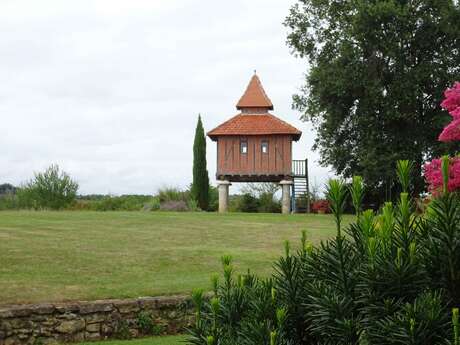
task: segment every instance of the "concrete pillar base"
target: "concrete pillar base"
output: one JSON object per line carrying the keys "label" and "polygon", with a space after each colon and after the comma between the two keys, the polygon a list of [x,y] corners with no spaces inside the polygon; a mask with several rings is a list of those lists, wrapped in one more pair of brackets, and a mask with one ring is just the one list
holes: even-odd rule
{"label": "concrete pillar base", "polygon": [[229,181],[225,180],[220,180],[222,181],[218,181],[219,205],[219,213],[224,213],[228,212],[228,207],[229,201],[228,203],[229,195],[229,187],[231,184]]}
{"label": "concrete pillar base", "polygon": [[280,184],[282,188],[282,213],[285,214],[290,214],[291,212],[291,186],[293,182],[289,180],[281,180]]}

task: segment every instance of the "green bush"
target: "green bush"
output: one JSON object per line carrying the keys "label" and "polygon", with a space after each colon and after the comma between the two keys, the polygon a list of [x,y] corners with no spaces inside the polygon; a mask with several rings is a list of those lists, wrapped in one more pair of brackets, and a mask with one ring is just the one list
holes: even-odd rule
{"label": "green bush", "polygon": [[275,199],[274,194],[266,192],[261,194],[260,195],[258,199],[258,205],[259,203],[258,211],[264,213],[280,213],[281,211],[281,205],[280,201],[276,200]]}
{"label": "green bush", "polygon": [[161,205],[160,200],[158,196],[156,196],[152,198],[150,205],[151,205],[151,209],[152,211],[156,211],[159,210]]}
{"label": "green bush", "polygon": [[155,323],[155,322],[151,314],[144,311],[143,311],[139,313],[138,312],[137,321],[139,327],[139,331],[140,331],[142,335],[153,335],[157,336],[163,334],[165,330],[165,329],[164,325],[159,324]]}
{"label": "green bush", "polygon": [[258,212],[259,208],[259,199],[254,196],[248,193],[244,193],[238,200],[237,209],[240,212],[247,212],[249,213]]}
{"label": "green bush", "polygon": [[254,213],[258,212],[267,213],[281,213],[281,203],[275,199],[273,194],[266,192],[268,193],[261,193],[259,197],[255,196],[250,193],[246,193],[239,195],[234,195],[230,196],[229,203],[229,210],[232,212],[241,212]]}
{"label": "green bush", "polygon": [[190,211],[189,207],[185,201],[167,201],[160,204],[160,210],[165,211],[179,212],[183,212]]}
{"label": "green bush", "polygon": [[18,202],[21,208],[48,209],[55,209],[55,210],[67,208],[75,201],[78,188],[78,183],[71,179],[69,175],[65,172],[61,171],[58,165],[52,165],[41,173],[36,173],[33,179],[17,190]]}
{"label": "green bush", "polygon": [[191,211],[195,211],[193,212],[199,211],[201,210],[199,206],[197,201],[194,199],[189,199],[187,203],[188,210]]}
{"label": "green bush", "polygon": [[[237,275],[229,257],[223,257],[223,279],[213,278],[213,295],[209,301],[197,292],[193,297],[196,307],[196,322],[190,330],[189,344],[206,345],[254,344],[287,345],[299,344],[334,345],[459,344],[458,308],[460,303],[460,197],[456,194],[444,194],[431,202],[425,215],[419,216],[414,213],[414,204],[407,193],[402,192],[397,205],[387,203],[378,216],[371,210],[362,211],[360,203],[363,199],[362,181],[356,178],[349,188],[342,181],[334,180],[329,182],[327,194],[337,231],[335,238],[321,243],[317,248],[308,242],[304,231],[299,250],[292,250],[289,242],[285,242],[285,255],[275,263],[273,276],[264,280],[251,274]],[[343,229],[342,217],[350,193],[356,213],[356,221]],[[407,191],[407,169],[402,169],[398,175]]]}
{"label": "green bush", "polygon": [[190,198],[190,192],[188,191],[183,191],[177,188],[173,187],[167,187],[159,189],[157,195],[161,203],[172,201],[182,201],[187,202]]}
{"label": "green bush", "polygon": [[150,208],[154,209],[155,198],[147,195],[124,195],[120,196],[100,195],[90,195],[86,196],[79,196],[77,200],[70,208],[72,210],[80,210],[103,211],[138,211],[144,209],[146,205],[151,204]]}
{"label": "green bush", "polygon": [[218,188],[210,185],[209,188],[209,200],[208,211],[217,211],[218,209],[219,196],[218,195]]}
{"label": "green bush", "polygon": [[6,193],[8,194],[4,194],[0,195],[0,210],[7,210],[18,209],[19,207],[19,203],[17,195],[10,193]]}
{"label": "green bush", "polygon": [[167,187],[159,190],[156,197],[157,197],[160,203],[160,209],[164,211],[199,211],[200,209],[197,200],[193,199],[189,189],[184,191],[177,188],[171,187]]}

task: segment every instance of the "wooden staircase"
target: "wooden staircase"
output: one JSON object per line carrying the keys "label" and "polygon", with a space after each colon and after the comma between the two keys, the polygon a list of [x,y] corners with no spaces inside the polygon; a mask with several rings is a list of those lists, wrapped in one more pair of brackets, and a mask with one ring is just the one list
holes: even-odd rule
{"label": "wooden staircase", "polygon": [[308,160],[307,159],[303,160],[292,160],[292,176],[293,180],[291,198],[291,208],[294,213],[310,213],[310,199],[309,195],[308,172]]}

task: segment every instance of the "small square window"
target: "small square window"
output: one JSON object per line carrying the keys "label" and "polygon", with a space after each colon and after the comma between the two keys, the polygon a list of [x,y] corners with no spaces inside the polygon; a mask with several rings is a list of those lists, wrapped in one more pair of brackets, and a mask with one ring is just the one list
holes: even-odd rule
{"label": "small square window", "polygon": [[241,154],[247,154],[248,148],[248,146],[247,141],[241,141],[240,146],[240,150]]}
{"label": "small square window", "polygon": [[261,149],[262,153],[267,154],[268,152],[268,143],[267,141],[263,141],[261,144]]}

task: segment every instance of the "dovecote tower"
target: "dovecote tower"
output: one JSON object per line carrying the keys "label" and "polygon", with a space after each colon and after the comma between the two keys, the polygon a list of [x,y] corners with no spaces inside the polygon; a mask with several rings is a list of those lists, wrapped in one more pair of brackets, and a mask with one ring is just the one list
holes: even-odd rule
{"label": "dovecote tower", "polygon": [[293,182],[292,169],[292,142],[298,140],[301,136],[301,131],[270,113],[274,108],[262,85],[258,76],[254,73],[244,93],[235,106],[239,113],[207,133],[210,138],[217,143],[217,172],[216,176],[219,183],[219,211],[226,212],[228,203],[228,189],[232,182],[277,182],[283,186],[283,212],[287,213],[291,211],[290,189]]}

